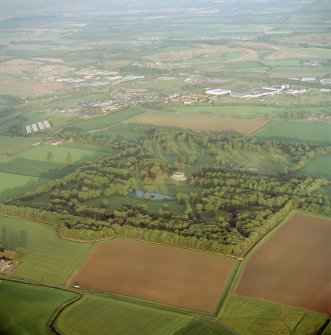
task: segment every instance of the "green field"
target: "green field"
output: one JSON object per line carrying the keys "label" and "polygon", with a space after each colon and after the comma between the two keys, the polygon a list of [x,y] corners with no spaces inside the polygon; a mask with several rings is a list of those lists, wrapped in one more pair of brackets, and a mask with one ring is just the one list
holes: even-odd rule
{"label": "green field", "polygon": [[27,175],[27,176],[47,178],[59,178],[64,176],[72,172],[76,165],[68,165],[56,163],[48,162],[44,162],[33,160],[26,159],[22,158],[17,158],[12,161],[8,163],[4,164],[0,164],[0,172],[4,172],[11,173],[22,176]]}
{"label": "green field", "polygon": [[315,158],[306,164],[299,172],[300,174],[317,178],[324,178],[331,179],[331,155],[327,155],[329,156],[324,156]]}
{"label": "green field", "polygon": [[274,121],[266,127],[257,133],[256,136],[259,137],[273,140],[292,141],[308,141],[331,142],[331,122],[315,121]]}
{"label": "green field", "polygon": [[169,205],[169,210],[174,213],[178,214],[182,213],[185,209],[185,206],[178,203],[179,202],[171,201],[162,201],[144,200],[136,198],[131,197],[117,196],[112,196],[109,200],[109,205],[108,210],[113,211],[119,209],[124,205],[126,204],[130,204],[131,206],[146,205],[149,211],[153,213],[157,213],[163,206],[165,204]]}
{"label": "green field", "polygon": [[27,253],[22,262],[11,275],[14,277],[52,284],[64,284],[81,260],[85,258],[92,245],[91,243],[81,243],[62,240],[57,236],[54,226],[18,219],[0,216],[0,220],[1,244],[10,249],[14,249],[17,247],[26,247]]}
{"label": "green field", "polygon": [[48,321],[56,309],[67,301],[74,298],[75,294],[71,292],[29,285],[20,283],[1,281],[0,284],[0,334],[13,335],[48,335],[53,333],[47,328]]}
{"label": "green field", "polygon": [[109,115],[79,122],[74,124],[73,127],[82,129],[83,130],[90,130],[108,128],[106,127],[112,126],[118,123],[120,123],[126,120],[134,117],[144,112],[142,109],[138,108],[130,108],[125,110],[117,112],[114,114]]}
{"label": "green field", "polygon": [[222,326],[218,323],[205,320],[194,320],[191,322],[185,327],[176,333],[176,335],[227,335],[231,335],[235,334],[231,331]]}
{"label": "green field", "polygon": [[224,322],[240,334],[247,335],[277,335],[281,334],[286,335],[316,335],[327,320],[327,316],[321,314],[280,305],[276,305],[266,302],[244,297],[233,296],[227,303],[220,316],[223,322]]}
{"label": "green field", "polygon": [[0,151],[0,156],[3,155],[7,155],[11,156],[23,151],[25,151],[32,148],[31,147],[32,143],[36,142],[40,139],[37,137],[18,137],[4,136],[0,136],[0,144],[1,142]]}
{"label": "green field", "polygon": [[49,179],[41,179],[36,177],[21,175],[14,174],[10,173],[0,172],[0,202],[4,202],[18,197],[42,184],[47,183]]}
{"label": "green field", "polygon": [[163,311],[147,307],[137,305],[100,296],[86,295],[79,301],[66,309],[61,314],[57,322],[57,326],[61,332],[70,335],[78,335],[82,334],[87,335],[121,335],[119,334],[128,335],[138,334],[151,335],[170,335],[186,325],[192,318],[188,316],[178,314],[168,311]]}
{"label": "green field", "polygon": [[79,149],[64,145],[53,146],[51,145],[44,144],[25,152],[18,154],[17,157],[30,160],[38,161],[47,162],[48,153],[51,152],[53,156],[51,162],[61,164],[68,164],[66,159],[69,152],[70,154],[72,163],[78,163],[86,161],[92,160],[103,157],[105,155],[104,152],[92,150]]}

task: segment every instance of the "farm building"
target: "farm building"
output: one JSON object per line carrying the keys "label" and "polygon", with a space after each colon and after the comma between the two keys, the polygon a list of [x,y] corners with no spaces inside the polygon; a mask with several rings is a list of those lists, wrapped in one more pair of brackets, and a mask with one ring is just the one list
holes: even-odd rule
{"label": "farm building", "polygon": [[331,77],[330,79],[326,78],[327,79],[321,79],[320,82],[322,85],[329,84],[331,84]]}
{"label": "farm building", "polygon": [[177,171],[173,173],[171,177],[173,180],[178,181],[186,181],[187,179],[187,178],[183,172]]}
{"label": "farm building", "polygon": [[231,94],[231,90],[219,89],[213,89],[211,90],[207,90],[206,93],[207,94],[221,96],[227,95]]}
{"label": "farm building", "polygon": [[36,123],[30,125],[26,125],[26,130],[27,134],[31,134],[33,132],[46,131],[44,130],[51,129],[51,127],[50,122],[47,120],[43,121],[40,121]]}
{"label": "farm building", "polygon": [[303,82],[313,83],[316,82],[316,78],[312,77],[302,77],[301,80]]}
{"label": "farm building", "polygon": [[13,261],[9,259],[1,258],[0,261],[0,273],[2,273],[9,267],[13,265]]}
{"label": "farm building", "polygon": [[28,125],[27,124],[26,129],[27,134],[31,134],[32,132],[30,125]]}

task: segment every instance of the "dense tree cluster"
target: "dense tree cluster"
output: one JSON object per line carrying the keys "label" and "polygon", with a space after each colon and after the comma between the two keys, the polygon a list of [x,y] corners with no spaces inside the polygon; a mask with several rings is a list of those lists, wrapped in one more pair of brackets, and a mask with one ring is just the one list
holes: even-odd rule
{"label": "dense tree cluster", "polygon": [[[107,136],[95,136],[79,134],[69,134],[79,140],[93,142],[111,147],[113,151],[112,155],[81,167],[69,175],[39,188],[20,200],[13,201],[12,205],[31,207],[23,209],[25,217],[39,217],[45,221],[59,224],[59,233],[70,238],[90,239],[101,238],[116,234],[233,254],[239,254],[253,244],[272,227],[283,219],[295,208],[300,208],[323,214],[330,214],[330,197],[313,194],[317,189],[330,183],[326,180],[294,176],[293,172],[305,161],[315,156],[329,153],[330,147],[314,144],[283,143],[259,140],[249,137],[230,137],[155,129],[150,129],[136,141],[120,139],[115,141]],[[169,176],[172,172],[195,164],[201,152],[214,158],[214,162],[200,166],[186,181],[192,191],[178,192],[171,201],[181,204],[183,208],[182,213],[176,213],[171,210],[170,202],[165,202],[158,212],[150,212],[146,204],[134,205],[130,204],[130,199],[135,197],[135,185],[151,180],[155,180],[158,175]],[[278,176],[261,175],[250,173],[245,170],[233,170],[224,168],[226,162],[222,158],[222,152],[234,150],[257,151],[262,149],[276,148],[291,156],[294,162],[293,168]],[[110,212],[108,205],[114,195],[128,198],[128,203]],[[187,155],[182,154],[186,149]]]}

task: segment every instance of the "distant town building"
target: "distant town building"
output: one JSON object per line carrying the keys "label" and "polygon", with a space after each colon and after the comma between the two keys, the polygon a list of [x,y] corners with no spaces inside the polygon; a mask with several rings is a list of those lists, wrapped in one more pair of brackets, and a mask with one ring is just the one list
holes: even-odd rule
{"label": "distant town building", "polygon": [[331,84],[331,78],[327,78],[325,79],[321,79],[320,82],[323,86],[324,85],[329,84],[327,85]]}
{"label": "distant town building", "polygon": [[302,77],[301,80],[303,82],[313,83],[316,82],[316,78],[314,77]]}
{"label": "distant town building", "polygon": [[211,90],[207,90],[206,93],[207,94],[221,96],[227,95],[231,94],[231,90],[219,89],[213,89]]}

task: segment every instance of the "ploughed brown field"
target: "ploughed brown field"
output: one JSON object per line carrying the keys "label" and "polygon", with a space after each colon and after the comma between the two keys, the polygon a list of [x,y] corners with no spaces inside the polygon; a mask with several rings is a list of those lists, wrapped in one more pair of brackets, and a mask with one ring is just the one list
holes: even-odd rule
{"label": "ploughed brown field", "polygon": [[219,299],[235,265],[233,260],[219,256],[139,242],[128,240],[115,240],[108,243],[98,245],[91,256],[77,273],[70,279],[70,286],[74,286],[77,281],[81,288],[88,288],[101,291],[106,291],[145,299],[166,304],[211,313],[216,309]]}
{"label": "ploughed brown field", "polygon": [[323,313],[331,314],[331,221],[302,214],[296,214],[257,251],[248,262],[236,292],[238,294],[267,300],[278,303],[309,309]]}

